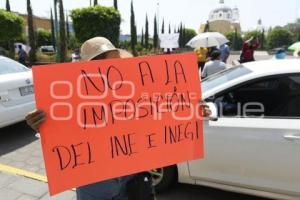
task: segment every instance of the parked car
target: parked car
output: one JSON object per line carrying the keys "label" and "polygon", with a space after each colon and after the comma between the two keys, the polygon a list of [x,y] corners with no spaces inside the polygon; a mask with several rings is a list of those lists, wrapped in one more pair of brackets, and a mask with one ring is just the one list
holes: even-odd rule
{"label": "parked car", "polygon": [[34,91],[32,77],[32,73],[30,69],[11,59],[1,56],[0,57],[0,128],[19,122],[25,119],[25,115],[30,111],[31,111],[35,108]]}
{"label": "parked car", "polygon": [[50,45],[46,46],[42,46],[40,47],[40,51],[44,53],[55,53],[55,51],[54,46]]}
{"label": "parked car", "polygon": [[214,75],[202,81],[203,98],[208,104],[212,112],[211,120],[204,121],[205,159],[186,162],[176,165],[154,170],[153,175],[154,182],[158,191],[166,189],[172,182],[177,181],[182,183],[202,185],[236,192],[277,199],[300,199],[300,121],[300,59],[296,60],[273,60],[254,62],[230,68]]}

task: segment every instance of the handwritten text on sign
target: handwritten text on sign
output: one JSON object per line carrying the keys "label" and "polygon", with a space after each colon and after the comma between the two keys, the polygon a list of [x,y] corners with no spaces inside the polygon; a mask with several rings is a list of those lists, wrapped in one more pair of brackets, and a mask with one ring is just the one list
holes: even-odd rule
{"label": "handwritten text on sign", "polygon": [[47,114],[47,119],[41,128],[42,142],[50,193],[52,195],[74,187],[122,176],[169,165],[184,161],[196,159],[203,157],[203,144],[202,123],[198,104],[201,96],[196,57],[194,53],[183,54],[97,61],[60,64],[48,66],[38,66],[33,68],[37,107],[44,110]]}

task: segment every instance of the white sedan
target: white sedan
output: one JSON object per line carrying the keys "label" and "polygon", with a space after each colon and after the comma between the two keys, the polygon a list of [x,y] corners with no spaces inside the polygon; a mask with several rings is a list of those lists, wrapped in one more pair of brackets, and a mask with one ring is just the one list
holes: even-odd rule
{"label": "white sedan", "polygon": [[17,62],[6,57],[0,56],[0,128],[19,122],[24,120],[27,113],[35,108],[34,91],[33,87],[32,74],[31,70]]}
{"label": "white sedan", "polygon": [[212,111],[212,119],[204,122],[205,156],[204,160],[197,160],[179,164],[154,171],[154,181],[158,190],[165,190],[174,180],[183,183],[202,185],[237,192],[278,199],[300,199],[300,59],[296,60],[270,60],[250,63],[228,69],[212,76],[202,82],[203,97],[209,105]]}

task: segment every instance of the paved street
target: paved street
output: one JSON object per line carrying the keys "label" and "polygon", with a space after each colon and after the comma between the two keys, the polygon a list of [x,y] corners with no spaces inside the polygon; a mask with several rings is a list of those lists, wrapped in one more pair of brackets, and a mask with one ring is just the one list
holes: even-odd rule
{"label": "paved street", "polygon": [[[35,133],[23,122],[7,128],[0,129],[0,170],[2,165],[6,165],[43,175],[45,174],[45,170],[41,151],[40,142],[34,135]],[[14,175],[10,173],[0,172],[0,200],[36,200],[40,199],[42,200],[49,199],[47,184],[42,182],[21,176]],[[221,200],[225,199],[236,200],[264,200],[260,198],[237,194],[209,188],[203,187],[180,184],[177,185],[165,193],[158,195],[158,200],[197,200],[200,198],[203,200]],[[71,200],[75,199],[75,191],[68,191],[54,197],[53,200]]]}

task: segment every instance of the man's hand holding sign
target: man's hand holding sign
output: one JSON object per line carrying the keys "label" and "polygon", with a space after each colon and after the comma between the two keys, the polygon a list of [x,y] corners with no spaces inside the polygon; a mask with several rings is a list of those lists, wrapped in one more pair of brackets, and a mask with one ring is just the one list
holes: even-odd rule
{"label": "man's hand holding sign", "polygon": [[[196,57],[193,53],[174,55],[119,59],[73,63],[60,64],[49,66],[39,66],[33,68],[37,107],[46,113],[46,119],[40,130],[50,193],[52,195],[74,187],[85,185],[99,181],[132,174],[189,160],[203,158],[203,141],[201,109],[199,103],[201,96]],[[42,116],[39,112],[37,115]]]}

